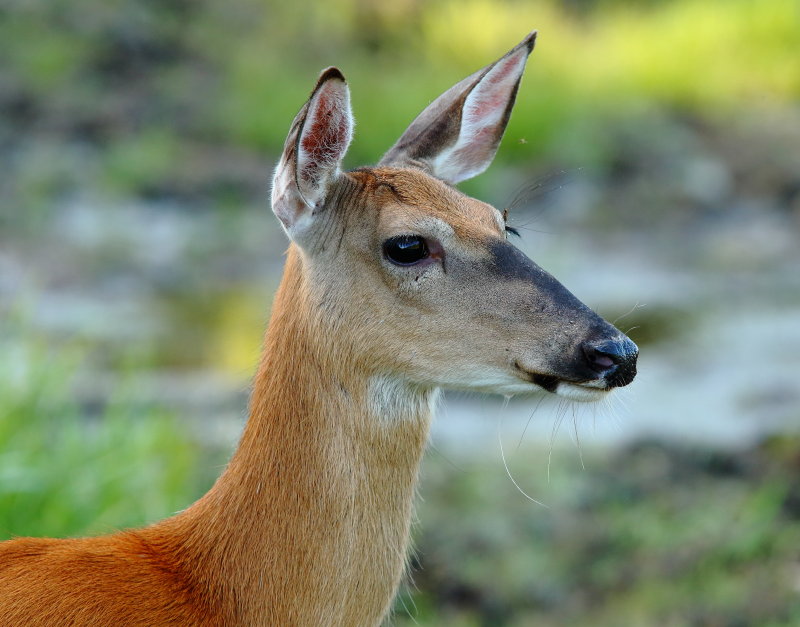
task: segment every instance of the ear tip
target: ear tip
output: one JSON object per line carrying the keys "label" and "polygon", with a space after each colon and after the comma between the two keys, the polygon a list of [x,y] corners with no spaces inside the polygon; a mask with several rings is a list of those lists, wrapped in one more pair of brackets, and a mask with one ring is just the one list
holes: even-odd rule
{"label": "ear tip", "polygon": [[519,47],[526,47],[528,51],[528,54],[530,54],[535,46],[536,41],[538,34],[538,30],[532,30],[522,41]]}
{"label": "ear tip", "polygon": [[326,68],[321,72],[317,82],[317,87],[330,80],[338,80],[346,84],[346,80],[343,74],[340,69],[334,66]]}

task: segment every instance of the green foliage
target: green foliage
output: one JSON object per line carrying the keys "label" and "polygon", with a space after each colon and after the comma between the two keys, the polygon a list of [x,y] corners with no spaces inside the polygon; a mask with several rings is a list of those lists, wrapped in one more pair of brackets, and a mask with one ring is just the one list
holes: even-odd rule
{"label": "green foliage", "polygon": [[15,535],[64,536],[98,534],[155,521],[185,507],[201,494],[209,480],[201,474],[197,447],[188,440],[183,429],[162,408],[138,406],[122,395],[106,407],[92,409],[77,402],[71,387],[71,362],[58,351],[27,344],[5,349],[0,366],[0,540]]}
{"label": "green foliage", "polygon": [[127,141],[109,146],[106,164],[109,180],[116,189],[131,194],[144,190],[148,190],[160,184],[164,173],[169,171],[173,163],[179,162],[179,146],[175,135],[163,129],[148,129],[142,133],[132,137]]}
{"label": "green foliage", "polygon": [[[202,201],[240,205],[243,198],[262,198],[269,167],[321,67],[342,66],[352,87],[357,130],[348,165],[375,162],[423,106],[447,87],[508,49],[533,27],[541,32],[495,170],[468,185],[477,196],[503,185],[503,164],[527,172],[585,165],[624,172],[642,160],[672,184],[685,178],[685,156],[724,155],[743,191],[769,185],[789,199],[796,186],[791,118],[774,112],[795,109],[800,95],[800,7],[796,0],[570,0],[432,0],[279,2],[275,0],[141,0],[17,0],[0,8],[0,138],[1,194],[0,229],[8,244],[19,245],[20,233],[41,233],[71,193],[110,189],[128,196],[193,194]],[[514,463],[515,477],[550,508],[536,507],[513,488],[499,462],[460,461],[461,471],[433,457],[426,461],[419,516],[416,586],[400,597],[396,625],[410,624],[404,605],[421,625],[800,625],[797,591],[800,530],[797,441],[787,439],[735,455],[644,445],[605,459],[587,458],[587,472],[555,463],[549,484],[540,463],[547,451],[529,451],[530,463]],[[75,394],[71,351],[32,342],[25,329],[9,328],[5,310],[0,326],[0,535],[88,535],[153,521],[186,506],[209,485],[214,471],[169,412],[118,391],[109,404],[95,406]],[[263,322],[255,297],[207,289],[202,272],[179,304],[166,306],[176,339],[157,348],[159,366],[182,367],[204,359],[240,370],[251,367]],[[654,229],[653,213],[667,207],[674,217],[688,204],[678,193],[657,197],[664,188],[639,178],[641,193],[624,194],[619,180],[598,215],[606,216],[627,202],[628,223]],[[196,259],[207,261],[207,246],[232,247],[243,230],[218,239],[235,222],[228,206],[209,237],[197,237]],[[629,324],[645,323],[649,341],[685,320],[679,309],[669,314],[637,312]],[[681,137],[674,119],[707,133]],[[742,113],[762,123],[742,134]],[[116,245],[99,265],[112,270]],[[192,332],[205,323],[200,343]]]}
{"label": "green foliage", "polygon": [[558,149],[558,139],[588,118],[601,121],[621,109],[630,110],[646,102],[692,109],[731,108],[791,101],[800,95],[800,78],[794,68],[795,51],[800,45],[800,8],[791,0],[748,1],[689,0],[655,3],[598,2],[581,11],[569,10],[563,3],[474,0],[447,0],[366,5],[354,0],[338,0],[310,18],[309,12],[294,5],[277,5],[261,12],[250,6],[250,22],[245,29],[250,36],[237,38],[218,60],[225,66],[225,87],[221,92],[222,124],[243,141],[275,152],[283,140],[284,128],[263,111],[275,112],[277,119],[290,118],[310,88],[309,76],[328,63],[341,64],[353,85],[357,117],[367,131],[356,139],[355,161],[371,161],[386,148],[424,103],[458,78],[488,63],[534,27],[541,32],[527,75],[528,90],[523,90],[508,135],[525,138],[528,144],[511,148],[510,159],[550,156]]}
{"label": "green foliage", "polygon": [[[57,0],[11,4],[0,21],[6,63],[0,69],[8,122],[15,133],[51,134],[92,144],[98,152],[80,157],[83,167],[97,167],[97,177],[114,190],[169,193],[191,178],[199,163],[189,155],[207,154],[223,170],[231,150],[273,160],[281,149],[290,121],[305,99],[319,70],[334,63],[343,68],[353,87],[353,100],[359,129],[348,161],[352,165],[375,162],[425,104],[456,80],[496,58],[533,27],[541,32],[499,159],[520,165],[540,161],[587,166],[609,160],[608,128],[654,106],[706,116],[792,105],[800,95],[800,75],[796,70],[796,52],[800,47],[800,8],[794,0],[678,0],[638,3],[604,0],[575,2],[499,0],[407,0],[389,3],[335,0],[302,4],[260,0],[139,2],[87,0],[77,4]],[[214,166],[202,178],[214,178]]]}
{"label": "green foliage", "polygon": [[513,461],[514,475],[529,493],[548,502],[546,508],[529,502],[509,481],[499,461],[458,460],[459,467],[435,455],[426,460],[415,540],[417,555],[412,572],[414,583],[397,602],[397,625],[675,625],[790,625],[800,614],[795,587],[800,534],[797,474],[797,439],[787,437],[738,454],[643,443],[609,456],[585,455],[587,471],[577,465],[565,466],[556,454],[549,482],[542,469],[548,451],[522,450]]}
{"label": "green foliage", "polygon": [[[523,448],[509,460],[516,478],[528,492],[548,503],[546,509],[525,499],[509,481],[499,460],[459,459],[456,465],[433,452],[425,461],[412,572],[414,583],[399,596],[393,625],[675,625],[790,625],[800,617],[794,586],[800,540],[800,485],[797,481],[798,441],[777,437],[741,454],[642,443],[613,454],[584,453],[587,471],[556,454],[549,480],[544,472],[548,451]],[[77,402],[71,384],[72,358],[29,343],[4,345],[0,369],[0,538],[15,535],[65,536],[107,532],[153,521],[189,504],[211,481],[201,473],[197,450],[170,416],[158,409],[138,406],[123,395],[99,412]]]}

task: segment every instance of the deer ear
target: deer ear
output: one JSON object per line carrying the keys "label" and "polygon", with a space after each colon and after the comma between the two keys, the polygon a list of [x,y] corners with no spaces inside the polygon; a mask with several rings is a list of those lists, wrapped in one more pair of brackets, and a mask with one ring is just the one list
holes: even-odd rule
{"label": "deer ear", "polygon": [[271,198],[272,207],[287,233],[293,238],[311,223],[316,212],[324,203],[331,185],[341,173],[341,162],[351,142],[354,124],[351,111],[349,91],[343,75],[337,68],[331,67],[322,72],[308,101],[294,119],[273,179]]}
{"label": "deer ear", "polygon": [[411,124],[393,147],[385,154],[380,163],[386,165],[418,167],[441,179],[454,184],[480,174],[488,167],[494,157],[509,119],[527,59],[534,46],[537,32],[533,31],[519,44],[500,59],[459,82],[432,102]]}

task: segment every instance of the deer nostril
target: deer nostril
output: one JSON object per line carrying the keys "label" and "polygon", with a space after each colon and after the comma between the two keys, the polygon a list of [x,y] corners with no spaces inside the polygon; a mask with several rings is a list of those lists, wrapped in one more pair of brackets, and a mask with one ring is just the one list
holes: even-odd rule
{"label": "deer nostril", "polygon": [[583,353],[590,368],[597,373],[602,373],[614,366],[613,360],[599,352],[595,347],[587,344],[582,345]]}
{"label": "deer nostril", "polygon": [[628,337],[623,336],[612,339],[595,342],[587,342],[581,347],[590,368],[597,373],[605,378],[611,388],[626,385],[632,381],[636,373],[636,364],[638,353],[638,347]]}
{"label": "deer nostril", "polygon": [[607,356],[601,353],[595,352],[590,357],[590,363],[595,367],[602,369],[607,369],[613,367],[615,364],[614,360]]}

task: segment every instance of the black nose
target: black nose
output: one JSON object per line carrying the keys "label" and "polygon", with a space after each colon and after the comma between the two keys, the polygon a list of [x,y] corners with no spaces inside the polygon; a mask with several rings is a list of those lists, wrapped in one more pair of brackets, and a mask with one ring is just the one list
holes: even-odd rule
{"label": "black nose", "polygon": [[638,346],[626,336],[622,335],[612,339],[584,343],[582,349],[590,368],[605,379],[609,387],[619,387],[624,386],[632,382],[636,374],[636,365],[638,354]]}

